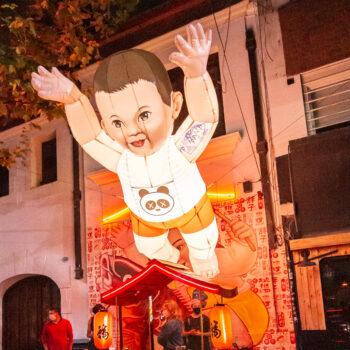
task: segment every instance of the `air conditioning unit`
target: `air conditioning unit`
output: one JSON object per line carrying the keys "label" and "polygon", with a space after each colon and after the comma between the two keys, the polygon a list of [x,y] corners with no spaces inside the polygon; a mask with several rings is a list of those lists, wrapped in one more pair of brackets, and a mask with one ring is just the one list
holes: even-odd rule
{"label": "air conditioning unit", "polygon": [[289,142],[289,166],[292,196],[295,212],[298,237],[302,237],[344,230],[350,228],[350,127],[344,127]]}

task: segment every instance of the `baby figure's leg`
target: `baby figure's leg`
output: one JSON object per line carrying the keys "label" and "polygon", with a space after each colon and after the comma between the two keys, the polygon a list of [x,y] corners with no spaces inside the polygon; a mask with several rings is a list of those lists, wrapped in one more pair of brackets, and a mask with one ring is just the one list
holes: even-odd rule
{"label": "baby figure's leg", "polygon": [[172,262],[177,263],[180,254],[178,249],[171,245],[168,239],[168,230],[147,226],[140,221],[135,217],[131,216],[134,238],[136,247],[139,252],[143,254],[150,259],[156,259],[168,261]]}
{"label": "baby figure's leg", "polygon": [[135,244],[139,252],[145,255],[150,259],[157,259],[177,263],[180,254],[179,250],[172,246],[168,239],[168,230],[163,234],[158,236],[152,237],[147,237],[139,236],[138,234],[134,233]]}
{"label": "baby figure's leg", "polygon": [[188,222],[179,228],[188,247],[190,260],[195,273],[207,277],[213,277],[219,273],[217,257],[216,258],[215,249],[219,235],[214,213],[208,198],[200,208],[196,208],[196,215]]}
{"label": "baby figure's leg", "polygon": [[218,238],[218,232],[217,225],[215,219],[210,225],[203,229],[199,231],[192,233],[181,233],[188,247],[189,251],[189,256],[193,269],[195,273],[204,277],[213,277],[219,273],[218,262],[215,252],[215,249]]}

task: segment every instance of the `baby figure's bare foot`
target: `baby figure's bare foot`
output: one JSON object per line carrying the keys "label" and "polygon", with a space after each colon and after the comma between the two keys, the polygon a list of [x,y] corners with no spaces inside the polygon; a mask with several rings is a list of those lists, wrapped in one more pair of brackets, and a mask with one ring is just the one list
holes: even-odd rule
{"label": "baby figure's bare foot", "polygon": [[204,260],[196,258],[192,256],[190,256],[191,263],[193,268],[193,272],[199,276],[204,277],[202,278],[210,279],[214,277],[219,273],[218,262],[217,258],[215,253],[209,258]]}

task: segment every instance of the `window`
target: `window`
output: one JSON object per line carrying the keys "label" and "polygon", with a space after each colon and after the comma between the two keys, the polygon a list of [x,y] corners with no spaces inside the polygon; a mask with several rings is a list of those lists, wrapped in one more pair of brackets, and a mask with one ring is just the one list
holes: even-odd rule
{"label": "window", "polygon": [[[221,136],[226,134],[223,107],[222,93],[220,77],[220,72],[218,54],[216,53],[209,56],[208,64],[207,68],[210,75],[213,81],[216,92],[218,98],[219,106],[219,122],[214,134],[213,137]],[[184,88],[183,84],[184,80],[184,75],[181,68],[177,67],[168,71],[169,75],[172,85],[174,91],[180,91],[184,96]],[[185,100],[183,106],[181,112],[179,116],[175,121],[174,126],[174,134],[176,131],[188,115],[188,112]]]}
{"label": "window", "polygon": [[6,167],[0,166],[0,197],[6,196],[9,195],[9,171]]}
{"label": "window", "polygon": [[42,160],[41,164],[42,168],[42,179],[41,184],[45,184],[56,181],[57,179],[57,159],[56,142],[56,138],[55,138],[48,141],[42,143]]}
{"label": "window", "polygon": [[302,82],[307,126],[309,134],[314,134],[340,127],[350,125],[350,59],[342,61],[302,74]]}

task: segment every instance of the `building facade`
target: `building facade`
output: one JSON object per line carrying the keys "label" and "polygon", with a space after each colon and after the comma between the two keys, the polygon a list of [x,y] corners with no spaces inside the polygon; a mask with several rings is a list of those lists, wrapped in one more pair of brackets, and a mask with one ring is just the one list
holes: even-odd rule
{"label": "building facade", "polygon": [[[225,209],[227,214],[253,224],[258,236],[259,256],[255,266],[245,279],[264,301],[269,311],[270,321],[264,339],[256,345],[257,349],[285,349],[323,347],[331,349],[345,345],[347,321],[342,312],[348,307],[333,308],[323,303],[334,298],[319,266],[326,265],[326,276],[343,275],[341,295],[346,295],[347,277],[333,266],[336,262],[324,260],[329,258],[342,263],[346,260],[349,235],[348,204],[348,187],[344,185],[348,161],[347,150],[349,111],[348,93],[349,75],[349,42],[346,38],[349,7],[345,1],[334,1],[330,7],[326,2],[304,1],[242,1],[204,15],[202,9],[187,22],[199,20],[205,27],[213,28],[214,36],[212,53],[217,55],[225,132],[212,141],[212,146],[222,140],[219,153],[212,153],[209,145],[207,160],[200,160],[198,164],[209,190],[218,194],[226,191],[235,193],[236,199],[229,201],[213,200],[213,204]],[[110,215],[120,212],[124,207],[120,185],[116,176],[102,170],[92,160],[86,160],[86,188],[94,189],[88,193],[87,217],[88,239],[91,249],[88,253],[90,299],[97,300],[100,291],[113,285],[113,271],[104,275],[99,267],[101,259],[108,265],[113,256],[113,244],[118,245],[115,240],[106,239],[114,230],[113,225],[121,219]],[[164,26],[170,30],[159,36],[143,36],[142,29],[138,29],[139,40],[130,34],[118,34],[100,49],[107,54],[133,46],[154,52],[164,63],[172,78],[172,67],[167,58],[174,48],[173,39],[175,33],[184,33],[184,26],[173,27],[167,22]],[[84,88],[89,91],[96,65],[78,73]],[[332,165],[328,173],[334,172],[331,180],[318,171],[337,154],[341,161]],[[259,192],[267,196],[271,196],[268,208],[262,210],[252,197],[259,198]],[[236,147],[230,147],[229,136],[237,130],[243,137]],[[307,254],[315,264],[305,265],[300,262]],[[259,155],[266,152],[267,174]],[[262,114],[263,133],[256,121],[258,113]],[[307,154],[309,147],[318,150],[318,156]],[[103,219],[111,219],[111,225],[101,225]],[[331,312],[337,313],[338,321],[332,322]],[[340,200],[328,199],[333,191]],[[253,185],[252,193],[247,190],[247,181]],[[121,246],[117,255],[126,256]],[[259,216],[263,216],[263,226],[259,227]],[[95,271],[103,278],[96,282]],[[315,203],[330,203],[322,208]],[[319,197],[324,191],[327,198]],[[336,201],[338,209],[332,209]],[[320,178],[323,185],[314,178]],[[147,30],[147,22],[142,25]],[[325,192],[325,187],[333,189]]]}
{"label": "building facade", "polygon": [[[224,122],[223,133],[213,139],[207,149],[197,163],[211,195],[214,208],[225,212],[226,217],[233,219],[238,218],[252,226],[257,235],[258,245],[256,263],[243,278],[251,290],[262,299],[268,311],[268,326],[264,328],[263,338],[256,337],[254,349],[295,349],[296,343],[294,331],[293,314],[289,282],[290,274],[288,268],[284,238],[282,228],[270,233],[266,222],[265,207],[262,190],[259,158],[255,146],[257,139],[251,70],[249,59],[249,53],[246,48],[247,31],[253,31],[257,43],[256,54],[256,63],[259,68],[259,82],[262,77],[266,84],[261,86],[264,120],[266,124],[265,102],[267,85],[277,93],[290,96],[290,101],[285,101],[276,95],[276,119],[274,127],[277,132],[284,128],[290,118],[290,113],[304,113],[302,95],[297,85],[287,85],[284,64],[283,50],[277,12],[270,13],[269,21],[273,21],[269,30],[274,37],[268,37],[274,56],[273,64],[261,71],[261,30],[257,6],[254,2],[243,1],[198,19],[205,28],[212,28],[214,37],[209,68],[221,101],[221,116]],[[117,216],[118,211],[122,215],[125,206],[120,184],[116,175],[102,169],[97,163],[87,156],[85,163],[86,216],[88,250],[87,254],[89,293],[91,305],[98,301],[100,292],[118,284],[125,277],[116,266],[121,257],[128,258],[141,265],[143,260],[128,246],[127,232],[129,224],[127,216]],[[178,82],[173,71],[176,67],[169,62],[168,57],[174,49],[174,34],[185,32],[185,27],[180,27],[135,46],[153,52],[160,58],[168,71],[174,87],[181,88],[182,81]],[[137,326],[132,324],[125,324],[124,345],[140,349],[144,341]],[[93,76],[98,63],[78,72],[78,77],[82,84],[82,88],[88,95],[91,90]],[[288,143],[287,137],[296,138],[306,135],[304,123],[300,120],[284,138],[279,139],[281,152],[286,152]],[[217,221],[220,231],[220,241],[225,247],[229,247],[232,239],[225,230],[226,222],[217,217]],[[276,203],[278,197],[277,186],[271,189],[274,204],[272,209],[276,217],[276,226],[280,220]],[[180,304],[188,303],[191,293],[187,291],[175,296]],[[241,135],[239,142],[232,142],[237,132]],[[243,347],[244,341],[237,336],[237,344]],[[216,65],[217,77],[210,64]],[[223,200],[221,194],[232,194]],[[270,133],[271,124],[267,126],[266,133]],[[272,160],[270,174],[274,172]],[[242,257],[236,256],[237,264]],[[275,159],[272,154],[268,161]],[[285,120],[280,120],[283,113]],[[117,41],[114,46],[119,49]]]}
{"label": "building facade", "polygon": [[[254,229],[258,244],[255,263],[242,278],[246,286],[262,300],[268,313],[268,324],[261,323],[260,337],[250,333],[255,349],[347,349],[350,324],[346,314],[349,308],[347,300],[350,277],[347,272],[350,239],[349,204],[349,133],[350,87],[349,6],[346,0],[326,1],[218,1],[215,8],[199,0],[164,8],[140,22],[133,23],[101,46],[101,53],[106,56],[119,50],[134,47],[151,51],[159,57],[169,72],[174,87],[181,90],[182,78],[168,58],[174,47],[174,34],[185,33],[184,24],[199,20],[205,28],[213,28],[213,40],[209,68],[219,99],[221,122],[218,133],[199,160],[198,165],[212,199],[214,208],[223,212],[228,220],[217,217],[221,243],[224,248],[230,248],[232,238],[226,228],[229,220],[240,219]],[[74,244],[71,157],[71,137],[64,121],[56,121],[40,131],[33,131],[33,140],[48,141],[56,130],[57,140],[57,181],[39,186],[38,164],[42,161],[34,158],[26,168],[17,166],[10,170],[10,194],[0,198],[4,214],[1,218],[2,246],[6,258],[1,272],[2,294],[22,276],[41,275],[50,277],[60,289],[62,309],[83,338],[88,307],[98,302],[100,293],[126,280],[134,272],[125,268],[125,258],[138,265],[146,264],[143,256],[138,255],[130,234],[130,226],[118,177],[103,168],[86,154],[82,155],[81,164],[84,180],[81,185],[83,191],[86,241],[86,281],[73,279]],[[142,307],[126,310],[124,344],[140,350],[145,339]],[[96,63],[76,73],[84,93],[91,96],[93,75],[97,67]],[[168,292],[186,309],[192,292],[180,285]],[[16,142],[15,129],[0,135],[11,142]],[[244,331],[237,331],[237,345],[245,345]],[[245,319],[243,324],[249,333],[251,324]],[[242,257],[236,255],[234,264],[242,263]]]}
{"label": "building facade", "polygon": [[[61,307],[62,316],[71,321],[75,339],[85,338],[88,315],[87,286],[86,277],[76,275],[74,240],[72,137],[64,119],[49,122],[42,120],[36,121],[36,129],[26,124],[2,132],[0,136],[2,141],[11,148],[22,140],[21,133],[25,129],[26,140],[30,151],[23,162],[19,160],[9,170],[8,177],[2,176],[2,190],[8,179],[8,192],[3,192],[0,198],[0,241],[1,261],[0,276],[2,345],[4,349],[25,348],[34,348],[38,345],[41,326],[47,317],[48,306]],[[85,237],[82,241],[84,247]]]}

